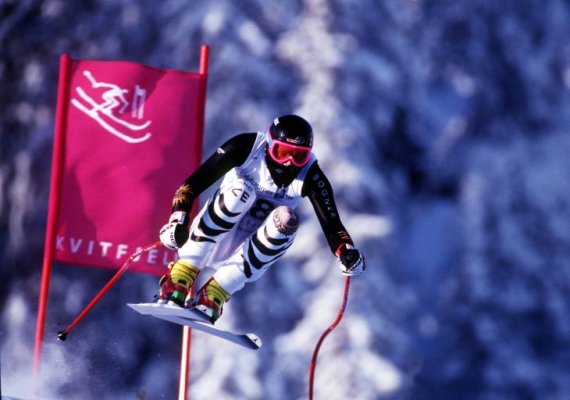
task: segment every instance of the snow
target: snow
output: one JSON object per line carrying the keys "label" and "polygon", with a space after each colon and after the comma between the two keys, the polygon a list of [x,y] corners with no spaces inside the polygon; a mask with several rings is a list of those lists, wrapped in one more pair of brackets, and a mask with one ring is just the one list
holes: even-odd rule
{"label": "snow", "polygon": [[[332,181],[342,220],[367,258],[368,270],[352,280],[345,317],[322,345],[315,377],[315,398],[345,399],[534,399],[565,400],[570,395],[570,269],[570,137],[567,132],[570,120],[570,10],[565,0],[504,2],[440,0],[373,1],[303,0],[297,2],[229,1],[206,2],[107,0],[80,2],[21,0],[0,5],[0,189],[1,329],[2,396],[34,398],[31,381],[35,322],[45,229],[59,53],[64,51],[79,59],[126,59],[164,68],[196,70],[200,44],[211,45],[204,155],[235,133],[264,129],[277,114],[300,113],[313,123],[319,163]],[[193,338],[190,395],[191,399],[307,399],[309,362],[318,338],[335,318],[342,299],[344,279],[307,201],[299,209],[302,225],[293,248],[262,279],[233,296],[225,311],[223,323],[238,330],[256,332],[265,342],[256,353],[196,332]],[[158,285],[155,277],[127,273],[62,343],[55,341],[56,333],[65,327],[112,276],[108,271],[55,265],[53,270],[40,385],[42,398],[121,399],[133,398],[168,399],[177,398],[181,332],[176,326],[136,315],[124,303],[150,300]]]}

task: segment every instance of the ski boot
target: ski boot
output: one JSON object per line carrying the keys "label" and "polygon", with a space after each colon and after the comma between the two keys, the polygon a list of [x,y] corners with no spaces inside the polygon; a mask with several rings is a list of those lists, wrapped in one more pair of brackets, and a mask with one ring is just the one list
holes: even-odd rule
{"label": "ski boot", "polygon": [[194,299],[187,301],[187,308],[192,308],[204,314],[210,321],[213,325],[217,321],[222,314],[223,306],[230,298],[230,294],[225,291],[214,278],[211,278],[200,290]]}
{"label": "ski boot", "polygon": [[168,265],[169,271],[166,275],[162,276],[159,282],[160,288],[158,295],[156,297],[156,302],[162,304],[172,302],[182,307],[184,307],[185,300],[190,288],[194,282],[200,270],[185,260],[179,259],[178,261],[172,262]]}

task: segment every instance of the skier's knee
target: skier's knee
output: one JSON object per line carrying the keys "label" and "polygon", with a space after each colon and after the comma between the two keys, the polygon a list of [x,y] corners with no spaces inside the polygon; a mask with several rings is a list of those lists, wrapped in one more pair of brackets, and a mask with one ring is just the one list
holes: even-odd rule
{"label": "skier's knee", "polygon": [[273,223],[277,229],[278,232],[285,235],[290,235],[296,232],[298,228],[299,224],[299,219],[297,215],[294,210],[286,206],[279,206],[273,210],[271,216]]}

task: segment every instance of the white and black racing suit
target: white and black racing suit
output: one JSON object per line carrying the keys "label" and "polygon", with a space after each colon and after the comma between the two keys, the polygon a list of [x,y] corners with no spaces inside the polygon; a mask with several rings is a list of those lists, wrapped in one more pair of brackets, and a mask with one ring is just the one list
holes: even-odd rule
{"label": "white and black racing suit", "polygon": [[298,225],[298,218],[294,211],[302,197],[308,197],[313,207],[332,252],[336,253],[341,246],[352,243],[351,238],[342,223],[334,199],[331,184],[319,166],[314,153],[305,167],[269,168],[272,160],[266,156],[266,134],[260,132],[239,134],[227,141],[193,173],[188,177],[176,193],[173,202],[173,211],[183,211],[189,213],[195,199],[218,180],[223,177],[220,187],[201,209],[191,225],[189,239],[178,249],[178,255],[200,269],[207,267],[215,269],[214,279],[230,294],[241,289],[245,283],[257,280],[293,243]]}

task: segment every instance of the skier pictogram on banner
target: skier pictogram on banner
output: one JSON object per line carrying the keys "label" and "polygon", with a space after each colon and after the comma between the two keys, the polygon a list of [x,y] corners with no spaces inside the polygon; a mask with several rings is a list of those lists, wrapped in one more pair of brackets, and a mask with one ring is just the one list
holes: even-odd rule
{"label": "skier pictogram on banner", "polygon": [[[130,91],[112,83],[107,82],[97,81],[90,71],[86,70],[82,73],[91,84],[91,89],[85,89],[78,86],[75,90],[80,99],[74,98],[71,101],[72,104],[102,126],[105,130],[128,143],[140,143],[149,139],[152,135],[149,131],[139,137],[135,136],[137,132],[147,129],[151,125],[152,121],[148,120],[139,124],[130,122],[124,118],[128,115],[124,112],[131,106],[131,118],[140,120],[144,120],[144,106],[146,98],[146,90],[138,85],[135,85],[134,92],[131,103],[127,100],[126,96]],[[100,96],[102,101],[99,102],[94,99],[96,91],[93,89],[102,89],[106,90]]]}

